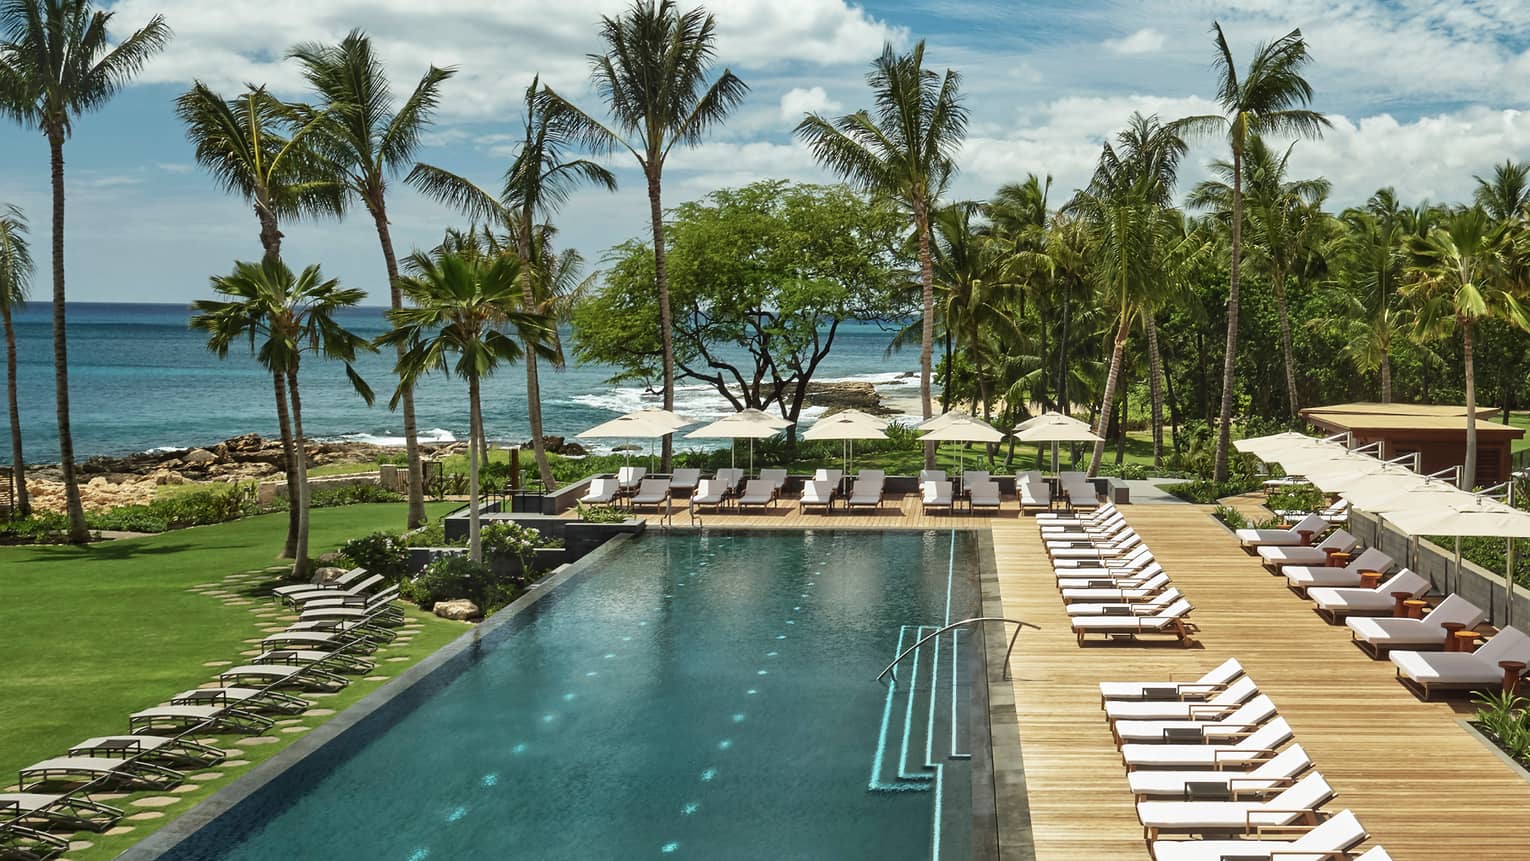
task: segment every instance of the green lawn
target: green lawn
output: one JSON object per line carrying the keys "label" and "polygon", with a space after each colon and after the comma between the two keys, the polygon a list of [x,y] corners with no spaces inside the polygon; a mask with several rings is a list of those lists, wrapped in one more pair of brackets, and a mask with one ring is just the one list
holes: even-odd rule
{"label": "green lawn", "polygon": [[[148,537],[87,545],[0,548],[0,631],[5,631],[5,670],[0,676],[0,772],[11,775],[30,762],[65,753],[66,747],[87,737],[126,732],[128,714],[208,681],[216,672],[206,661],[233,660],[278,619],[258,615],[274,608],[268,597],[275,572],[225,582],[226,575],[272,568],[286,527],[286,515],[275,514]],[[71,859],[109,858],[298,736],[272,730],[279,743],[248,746],[236,760],[247,765],[220,768],[221,778],[197,783],[166,810],[164,817],[123,822],[134,830],[117,836],[82,835],[96,845],[68,853]],[[345,540],[377,529],[403,527],[404,505],[374,504],[315,510],[312,514],[311,551],[316,555],[334,548]],[[378,675],[395,675],[464,631],[466,627],[410,610],[423,626],[410,643],[378,653]],[[339,694],[320,703],[326,710],[343,708],[380,684],[358,679]],[[188,591],[190,587],[217,583],[252,603],[226,604],[229,599]],[[135,795],[111,801],[135,814],[150,810],[131,806]],[[432,504],[432,518],[448,512],[453,504]],[[300,724],[315,726],[326,717],[309,715]]]}

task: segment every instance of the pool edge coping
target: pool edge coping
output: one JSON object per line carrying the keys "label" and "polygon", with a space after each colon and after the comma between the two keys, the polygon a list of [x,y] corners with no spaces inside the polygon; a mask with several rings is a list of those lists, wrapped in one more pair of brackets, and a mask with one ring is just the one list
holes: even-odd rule
{"label": "pool edge coping", "polygon": [[586,573],[635,536],[618,534],[576,562],[569,563],[537,583],[521,597],[418,662],[323,723],[275,755],[195,805],[153,833],[116,856],[116,861],[152,861],[164,855],[224,814],[257,793],[352,728],[414,688],[416,684],[477,643],[482,637],[509,623],[571,579]]}

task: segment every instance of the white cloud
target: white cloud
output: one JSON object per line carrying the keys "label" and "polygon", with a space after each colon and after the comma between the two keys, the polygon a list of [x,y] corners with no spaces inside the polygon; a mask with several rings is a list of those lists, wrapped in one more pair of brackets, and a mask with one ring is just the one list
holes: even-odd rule
{"label": "white cloud", "polygon": [[1127,36],[1119,38],[1106,39],[1103,44],[1108,51],[1120,55],[1136,55],[1157,53],[1164,48],[1167,37],[1163,33],[1151,28],[1144,28],[1136,31]]}
{"label": "white cloud", "polygon": [[190,173],[195,170],[195,165],[187,163],[157,163],[156,166],[161,171],[172,174],[185,174]]}
{"label": "white cloud", "polygon": [[782,95],[780,102],[780,118],[793,123],[801,120],[805,113],[827,113],[839,110],[843,106],[840,102],[830,99],[825,89],[821,86],[813,86],[809,88],[794,87]]}

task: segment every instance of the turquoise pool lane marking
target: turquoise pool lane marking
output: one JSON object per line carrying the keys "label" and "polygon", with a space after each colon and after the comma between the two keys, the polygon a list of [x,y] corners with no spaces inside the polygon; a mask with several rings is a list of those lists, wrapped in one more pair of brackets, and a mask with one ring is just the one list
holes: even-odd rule
{"label": "turquoise pool lane marking", "polygon": [[[927,791],[930,787],[927,776],[915,781],[883,781],[882,776],[897,687],[895,683],[890,683],[887,687],[882,718],[868,786],[869,791]],[[909,631],[917,626],[902,625],[900,629],[896,653],[901,654]]]}
{"label": "turquoise pool lane marking", "polygon": [[[930,780],[932,775],[908,772],[908,758],[919,672],[920,651],[922,647],[916,646],[912,656],[913,669],[911,673],[907,702],[903,735],[898,766],[898,777],[903,780]],[[932,626],[918,626],[915,631],[916,642],[929,631],[938,630]],[[931,699],[935,697],[935,670],[932,666]],[[925,734],[929,736],[929,727]]]}

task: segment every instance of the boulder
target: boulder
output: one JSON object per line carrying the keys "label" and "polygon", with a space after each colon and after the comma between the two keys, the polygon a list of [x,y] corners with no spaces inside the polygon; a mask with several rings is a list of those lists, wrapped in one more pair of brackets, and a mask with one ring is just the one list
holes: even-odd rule
{"label": "boulder", "polygon": [[202,465],[213,463],[218,460],[217,455],[205,449],[198,448],[188,451],[181,459],[184,463]]}
{"label": "boulder", "polygon": [[440,601],[436,602],[433,608],[433,613],[440,618],[457,621],[467,621],[476,619],[481,616],[481,611],[474,603],[466,599],[454,599],[456,600]]}
{"label": "boulder", "polygon": [[321,566],[341,566],[345,565],[347,561],[343,554],[338,551],[329,551],[316,558],[317,564]]}
{"label": "boulder", "polygon": [[334,566],[325,566],[316,569],[311,582],[315,585],[320,586],[327,586],[336,582],[339,578],[345,574],[347,569]]}
{"label": "boulder", "polygon": [[185,479],[178,473],[166,468],[161,468],[150,474],[149,478],[155,485],[179,485],[185,483]]}

